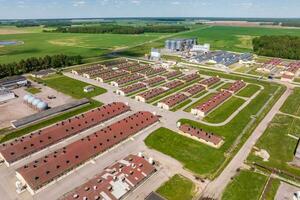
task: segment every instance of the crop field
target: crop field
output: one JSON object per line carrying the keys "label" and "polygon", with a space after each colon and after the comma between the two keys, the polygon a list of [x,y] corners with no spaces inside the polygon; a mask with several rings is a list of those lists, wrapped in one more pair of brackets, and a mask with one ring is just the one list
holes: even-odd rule
{"label": "crop field", "polygon": [[157,191],[158,194],[169,200],[192,200],[195,187],[192,181],[182,176],[177,174],[178,175],[173,176],[170,180],[163,184]]}
{"label": "crop field", "polygon": [[299,168],[293,166],[288,162],[292,162],[294,157],[294,152],[297,146],[298,140],[288,135],[293,135],[300,138],[300,119],[280,114],[277,114],[269,125],[267,129],[259,140],[256,145],[259,149],[263,149],[269,153],[270,157],[268,161],[263,161],[261,157],[256,156],[254,152],[248,158],[249,162],[255,162],[265,166],[282,170],[295,174],[300,176],[300,172]]}
{"label": "crop field", "polygon": [[222,104],[217,108],[206,116],[203,120],[209,122],[214,123],[220,123],[224,121],[229,117],[241,106],[245,103],[245,100],[235,97],[231,97],[231,98]]}
{"label": "crop field", "polygon": [[290,95],[284,104],[281,108],[280,111],[286,113],[298,116],[300,116],[300,88],[298,87],[296,88],[295,88],[292,95]]}
{"label": "crop field", "polygon": [[300,29],[267,28],[257,27],[240,27],[218,26],[212,26],[207,28],[187,33],[180,34],[178,37],[197,37],[200,43],[210,43],[213,49],[218,49],[243,52],[244,51],[252,51],[252,39],[255,37],[265,35],[291,35],[300,36]]}
{"label": "crop field", "polygon": [[42,79],[42,82],[48,86],[58,91],[73,97],[74,98],[78,99],[85,98],[90,98],[104,93],[107,91],[104,89],[99,87],[95,87],[95,90],[86,94],[83,90],[83,88],[89,84],[61,75],[53,75],[55,76],[51,76],[44,79]]}
{"label": "crop field", "polygon": [[81,34],[59,33],[50,33],[36,32],[34,33],[3,34],[0,34],[0,41],[22,41],[24,44],[12,46],[0,47],[0,63],[8,63],[31,57],[41,57],[47,55],[53,55],[62,53],[68,55],[81,55],[83,58],[100,56],[111,51],[134,46],[157,38],[164,34],[154,34],[132,35],[104,34]]}
{"label": "crop field", "polygon": [[267,181],[267,177],[264,175],[249,171],[241,171],[238,175],[234,177],[232,182],[227,186],[223,194],[222,199],[223,200],[240,200],[242,196],[243,198],[241,199],[246,200],[259,200],[262,193],[265,185]]}

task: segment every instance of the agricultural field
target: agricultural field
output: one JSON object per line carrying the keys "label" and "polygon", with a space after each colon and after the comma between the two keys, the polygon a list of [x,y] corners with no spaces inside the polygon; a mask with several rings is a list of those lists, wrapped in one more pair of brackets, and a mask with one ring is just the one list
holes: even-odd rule
{"label": "agricultural field", "polygon": [[41,80],[43,83],[52,88],[58,91],[73,97],[74,98],[78,99],[85,98],[91,98],[95,96],[97,96],[106,92],[106,90],[102,88],[98,87],[95,87],[95,89],[93,92],[85,93],[83,90],[84,87],[88,85],[88,84],[71,78],[61,75],[54,75],[52,76],[51,76]]}
{"label": "agricultural field", "polygon": [[300,88],[298,87],[296,88],[295,88],[292,95],[290,95],[284,104],[281,108],[280,111],[285,113],[295,115],[300,117]]}
{"label": "agricultural field", "polygon": [[157,193],[161,195],[163,197],[169,200],[192,200],[195,188],[194,184],[188,179],[178,174],[174,175],[169,181],[165,182],[157,191]]}
{"label": "agricultural field", "polygon": [[[299,168],[291,165],[294,158],[294,153],[298,143],[298,139],[296,139],[300,137],[300,119],[280,114],[277,114],[269,125],[267,129],[264,133],[255,146],[259,149],[253,150],[248,159],[249,162],[255,162],[259,164],[264,166],[278,169],[300,176],[300,172]],[[258,156],[256,152],[262,150],[266,151],[270,157],[266,160],[264,162],[262,157]]]}
{"label": "agricultural field", "polygon": [[[22,41],[24,44],[12,46],[0,47],[0,63],[8,63],[31,57],[41,57],[47,55],[52,55],[62,53],[68,55],[82,55],[84,58],[100,56],[115,50],[130,47],[159,38],[162,34],[155,34],[131,35],[105,34],[82,34],[78,33],[74,34],[68,33],[47,33],[41,32],[25,33],[21,33],[15,34],[0,34],[0,42],[1,41]],[[17,28],[13,28],[14,32]],[[2,28],[0,26],[0,33]]]}
{"label": "agricultural field", "polygon": [[267,181],[267,177],[264,175],[249,171],[240,171],[238,175],[234,177],[232,182],[227,186],[223,194],[222,199],[223,200],[240,200],[242,196],[244,200],[259,200],[262,193],[265,185]]}
{"label": "agricultural field", "polygon": [[197,30],[192,32],[180,34],[178,37],[197,37],[199,42],[204,43],[210,43],[213,49],[219,49],[233,51],[241,52],[248,51],[252,51],[252,39],[259,36],[266,35],[289,35],[300,36],[300,29],[286,29],[255,27],[241,27],[219,26],[212,26],[201,30]]}

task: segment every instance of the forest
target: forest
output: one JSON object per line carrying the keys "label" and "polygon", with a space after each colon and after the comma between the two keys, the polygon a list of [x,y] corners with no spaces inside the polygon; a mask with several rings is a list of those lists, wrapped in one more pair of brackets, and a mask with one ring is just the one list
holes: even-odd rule
{"label": "forest", "polygon": [[54,68],[58,68],[75,65],[83,63],[82,62],[82,57],[80,56],[68,56],[61,54],[59,55],[47,56],[39,58],[34,57],[23,60],[17,63],[16,62],[7,64],[0,64],[0,78],[3,78],[9,76],[18,75],[35,71],[38,71],[43,69]]}
{"label": "forest", "polygon": [[264,36],[258,37],[253,39],[252,44],[253,42],[253,49],[256,54],[264,56],[276,57],[288,59],[292,59],[299,60],[300,58],[300,37],[296,36],[290,36],[286,35],[284,36]]}
{"label": "forest", "polygon": [[184,26],[176,26],[168,25],[162,26],[164,25],[158,26],[136,26],[138,27],[132,26],[108,25],[100,25],[98,26],[83,26],[63,27],[59,27],[55,30],[51,32],[72,33],[92,33],[97,34],[102,33],[123,34],[133,34],[154,33],[175,33],[185,31],[190,29]]}

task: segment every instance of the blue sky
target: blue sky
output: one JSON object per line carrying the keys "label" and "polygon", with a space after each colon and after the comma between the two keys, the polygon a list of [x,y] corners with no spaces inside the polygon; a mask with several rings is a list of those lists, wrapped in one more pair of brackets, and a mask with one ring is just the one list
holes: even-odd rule
{"label": "blue sky", "polygon": [[64,18],[109,17],[194,17],[295,17],[300,18],[300,0],[0,0],[0,18],[3,19],[26,18]]}

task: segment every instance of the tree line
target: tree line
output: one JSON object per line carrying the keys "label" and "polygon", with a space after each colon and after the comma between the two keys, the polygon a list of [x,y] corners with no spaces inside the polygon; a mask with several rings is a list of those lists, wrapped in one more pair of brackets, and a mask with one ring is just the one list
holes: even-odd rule
{"label": "tree line", "polygon": [[[79,26],[63,27],[59,27],[55,30],[50,32],[73,33],[88,33],[99,34],[103,33],[122,34],[134,34],[153,33],[175,33],[185,31],[190,29],[184,26],[141,26],[137,27],[131,26],[109,25],[101,25],[99,26]],[[50,31],[45,30],[45,32],[49,32]]]}
{"label": "tree line", "polygon": [[35,71],[52,68],[58,68],[75,65],[83,63],[82,62],[82,57],[80,56],[69,56],[61,54],[59,55],[48,56],[43,57],[35,58],[37,57],[32,57],[24,60],[24,59],[18,62],[8,63],[10,64],[0,64],[0,78],[3,78],[8,76],[19,75]]}
{"label": "tree line", "polygon": [[254,38],[252,42],[253,44],[253,49],[256,54],[265,56],[276,57],[282,58],[299,60],[300,58],[300,37],[296,36],[290,36],[287,35],[283,36],[263,36],[256,38]]}

